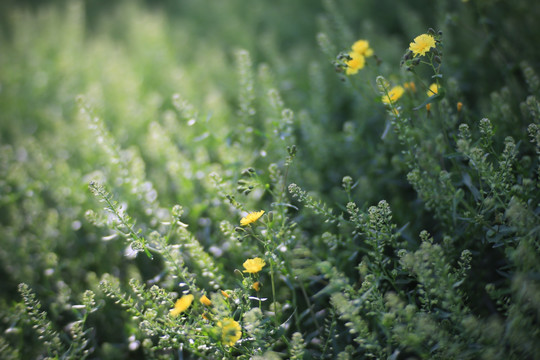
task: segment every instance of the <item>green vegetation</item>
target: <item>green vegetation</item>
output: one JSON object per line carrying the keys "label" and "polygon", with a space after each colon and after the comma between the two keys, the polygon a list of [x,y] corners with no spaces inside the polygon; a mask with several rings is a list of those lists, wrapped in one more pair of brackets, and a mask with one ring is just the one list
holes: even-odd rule
{"label": "green vegetation", "polygon": [[538,76],[540,3],[522,0],[421,1],[417,2],[321,0],[249,2],[238,0],[169,0],[157,2],[64,1],[4,3],[0,8],[0,355],[6,359],[221,359],[540,359],[540,80]]}

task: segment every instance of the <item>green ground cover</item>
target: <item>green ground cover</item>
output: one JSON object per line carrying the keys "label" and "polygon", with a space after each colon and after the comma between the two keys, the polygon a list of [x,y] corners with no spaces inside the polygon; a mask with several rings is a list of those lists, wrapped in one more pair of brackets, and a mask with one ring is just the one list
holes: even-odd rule
{"label": "green ground cover", "polygon": [[522,0],[416,1],[277,0],[273,1],[211,0],[121,1],[90,1],[6,2],[0,5],[0,353],[2,359],[125,359],[540,359],[540,194],[539,190],[540,128],[539,29],[540,3]]}

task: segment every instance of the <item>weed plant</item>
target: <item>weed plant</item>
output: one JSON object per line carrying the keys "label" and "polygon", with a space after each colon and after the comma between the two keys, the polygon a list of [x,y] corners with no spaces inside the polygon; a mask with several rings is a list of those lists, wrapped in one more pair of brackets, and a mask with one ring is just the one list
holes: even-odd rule
{"label": "weed plant", "polygon": [[5,359],[417,359],[540,359],[540,191],[540,105],[538,3],[524,0],[423,1],[419,2],[313,0],[263,2],[170,0],[157,3],[58,1],[1,5],[0,48],[0,358]]}

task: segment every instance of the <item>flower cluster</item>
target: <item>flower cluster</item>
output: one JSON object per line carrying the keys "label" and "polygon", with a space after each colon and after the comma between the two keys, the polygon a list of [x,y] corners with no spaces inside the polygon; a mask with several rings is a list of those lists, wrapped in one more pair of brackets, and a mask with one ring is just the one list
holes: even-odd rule
{"label": "flower cluster", "polygon": [[397,85],[399,86],[394,86],[389,92],[388,90],[388,94],[383,95],[382,100],[383,104],[393,104],[400,98],[401,98],[404,93],[404,87]]}
{"label": "flower cluster", "polygon": [[266,264],[264,260],[260,258],[256,257],[256,258],[246,260],[243,264],[243,265],[245,269],[243,272],[252,273],[257,273],[262,270],[262,269]]}
{"label": "flower cluster", "polygon": [[232,318],[227,317],[222,320],[217,322],[217,326],[220,331],[221,342],[226,345],[233,346],[241,338],[242,334],[241,327],[239,323]]}
{"label": "flower cluster", "polygon": [[[242,336],[242,328],[240,324],[231,317],[223,317],[216,311],[215,307],[219,308],[219,304],[214,306],[213,302],[206,294],[199,297],[199,301],[204,307],[202,313],[198,314],[206,321],[215,321],[215,327],[222,344],[230,346],[234,346],[236,342],[238,342]],[[170,317],[175,318],[189,309],[194,300],[194,295],[190,294],[186,294],[179,298],[174,304],[173,308],[169,310]],[[247,259],[243,264],[246,273],[255,274],[259,273],[266,264],[262,258],[256,257],[251,259]],[[265,211],[248,214],[248,223],[256,221]],[[221,290],[224,302],[234,296],[234,291],[226,290],[228,291]],[[258,292],[262,289],[259,280],[250,285],[252,289]],[[197,312],[197,308],[193,311]]]}
{"label": "flower cluster", "polygon": [[252,212],[248,213],[245,217],[243,217],[240,221],[241,226],[246,226],[258,220],[265,212],[266,211],[262,210],[257,212]]}
{"label": "flower cluster", "polygon": [[192,294],[186,294],[188,295],[184,295],[174,303],[174,308],[170,310],[170,315],[174,317],[176,317],[183,312],[184,312],[189,308],[193,301],[194,297]]}
{"label": "flower cluster", "polygon": [[365,64],[365,57],[354,52],[350,52],[352,53],[349,53],[350,58],[351,59],[346,62],[347,67],[346,70],[346,74],[348,75],[352,75],[357,73],[360,69],[364,68]]}
{"label": "flower cluster", "polygon": [[433,96],[438,94],[439,90],[439,85],[436,83],[432,83],[429,87],[426,93],[429,96]]}
{"label": "flower cluster", "polygon": [[369,47],[369,41],[361,39],[355,42],[351,47],[352,51],[348,54],[350,58],[346,63],[346,74],[351,75],[356,74],[360,69],[364,68],[366,62],[365,58],[369,57],[373,55],[373,49]]}
{"label": "flower cluster", "polygon": [[440,66],[442,62],[442,32],[436,33],[431,27],[428,32],[415,37],[413,41],[409,45],[408,49],[401,61],[401,66],[405,66],[408,71],[414,72],[415,67],[422,63],[429,65],[435,70],[435,75],[438,75],[440,70]]}
{"label": "flower cluster", "polygon": [[416,37],[413,42],[411,42],[409,46],[409,50],[414,54],[414,57],[423,56],[433,48],[435,48],[435,39],[432,35],[428,34],[423,34]]}
{"label": "flower cluster", "polygon": [[204,295],[200,298],[200,302],[204,305],[207,306],[211,306],[212,302],[206,295]]}

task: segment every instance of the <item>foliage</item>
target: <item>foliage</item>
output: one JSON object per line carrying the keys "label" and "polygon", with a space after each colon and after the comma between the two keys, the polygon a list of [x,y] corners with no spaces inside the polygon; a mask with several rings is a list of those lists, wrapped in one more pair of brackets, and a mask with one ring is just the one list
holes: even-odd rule
{"label": "foliage", "polygon": [[0,44],[0,265],[0,352],[4,358],[99,359],[135,358],[344,359],[539,359],[540,350],[540,207],[540,83],[534,46],[540,39],[534,26],[540,5],[522,0],[498,2],[488,0],[399,2],[294,1],[259,2],[247,7],[243,1],[170,1],[148,4],[127,1],[116,4],[55,1],[26,8],[20,4],[2,5]]}

